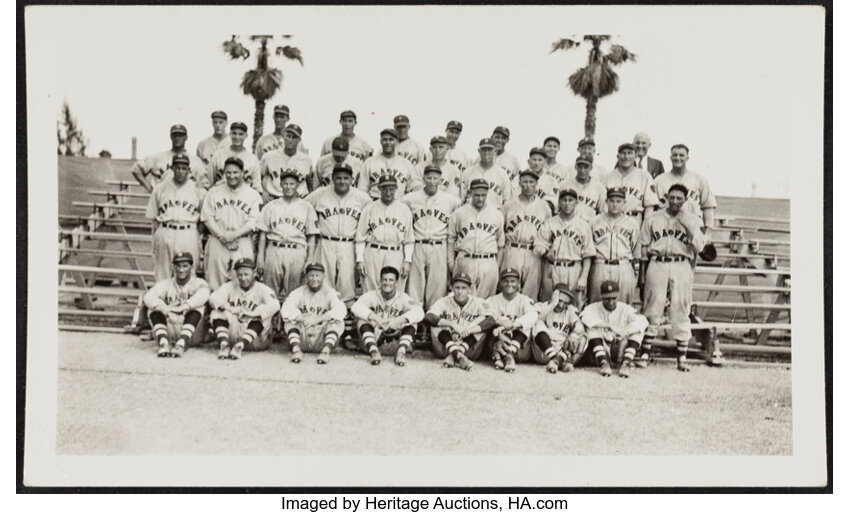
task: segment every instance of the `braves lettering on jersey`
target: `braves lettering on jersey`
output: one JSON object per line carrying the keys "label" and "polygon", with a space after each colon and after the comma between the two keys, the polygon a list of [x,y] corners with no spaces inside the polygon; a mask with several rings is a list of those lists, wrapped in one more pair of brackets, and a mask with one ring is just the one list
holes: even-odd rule
{"label": "braves lettering on jersey", "polygon": [[214,220],[222,230],[229,231],[239,229],[248,224],[254,230],[259,214],[261,199],[259,193],[248,185],[243,183],[235,191],[225,184],[212,187],[205,197],[201,210],[200,221],[205,222]]}
{"label": "braves lettering on jersey", "polygon": [[579,312],[575,306],[568,304],[564,310],[557,312],[550,303],[539,303],[534,306],[540,315],[534,327],[534,334],[542,332],[546,332],[553,344],[560,347],[571,334],[584,334],[584,326],[580,319]]}
{"label": "braves lettering on jersey", "polygon": [[305,315],[309,317],[328,314],[332,320],[341,321],[346,317],[347,310],[337,291],[323,284],[317,291],[313,291],[306,284],[289,293],[280,310],[282,319],[287,323],[292,323],[300,316]]}
{"label": "braves lettering on jersey", "polygon": [[548,260],[553,261],[565,260],[570,261],[577,261],[596,255],[596,249],[590,226],[586,221],[575,215],[571,218],[567,219],[560,215],[556,215],[546,220],[541,227],[535,240],[535,249],[538,253],[542,253]]}
{"label": "braves lettering on jersey", "polygon": [[500,206],[507,202],[511,196],[511,183],[507,175],[503,169],[494,165],[487,169],[482,168],[480,164],[476,164],[462,174],[461,181],[461,199],[465,202],[469,201],[469,186],[472,180],[478,179],[482,179],[488,182],[489,188],[487,199],[487,205]]}
{"label": "braves lettering on jersey", "polygon": [[463,150],[456,146],[449,149],[446,155],[446,160],[458,168],[462,174],[471,166],[473,162]]}
{"label": "braves lettering on jersey", "polygon": [[648,247],[648,255],[685,257],[689,259],[694,259],[697,252],[701,251],[705,243],[703,234],[700,229],[701,223],[696,217],[689,213],[681,212],[674,216],[664,210],[657,212],[650,216],[644,223],[640,233],[639,244]]}
{"label": "braves lettering on jersey", "polygon": [[382,154],[378,154],[368,158],[363,165],[362,178],[358,187],[361,190],[368,193],[372,198],[380,198],[380,193],[377,184],[380,177],[386,175],[390,175],[396,178],[398,183],[395,197],[397,200],[404,196],[413,173],[413,165],[406,159],[397,154],[395,154],[388,158]]}
{"label": "braves lettering on jersey", "polygon": [[445,241],[448,235],[448,227],[451,214],[461,205],[457,197],[443,191],[438,191],[433,195],[429,196],[423,189],[404,195],[402,202],[407,205],[411,212],[412,220],[412,232],[415,240],[432,240]]}
{"label": "braves lettering on jersey", "polygon": [[485,254],[496,253],[505,245],[504,224],[504,216],[497,208],[487,205],[480,211],[470,204],[466,204],[455,211],[451,214],[448,230],[448,240],[450,247],[468,254]]}
{"label": "braves lettering on jersey", "polygon": [[266,233],[267,240],[285,243],[293,243],[303,246],[307,245],[307,236],[318,235],[318,226],[316,213],[312,206],[304,200],[300,199],[289,201],[280,198],[272,201],[263,207],[258,222],[258,229]]}
{"label": "braves lettering on jersey", "polygon": [[262,188],[265,193],[273,197],[279,197],[283,195],[279,178],[284,171],[294,171],[298,176],[297,192],[301,198],[306,197],[309,191],[307,182],[311,175],[312,161],[305,153],[297,152],[292,155],[287,155],[283,149],[279,149],[268,152],[264,155],[260,164],[260,172],[262,179]]}
{"label": "braves lettering on jersey", "polygon": [[208,168],[208,175],[209,179],[213,185],[219,185],[225,182],[224,172],[225,162],[229,157],[237,157],[243,161],[244,169],[243,178],[245,183],[249,185],[255,190],[260,191],[260,169],[258,160],[250,150],[246,148],[239,150],[234,150],[230,147],[216,151],[210,160]]}
{"label": "braves lettering on jersey", "polygon": [[363,262],[366,243],[374,243],[392,247],[404,245],[404,261],[410,262],[412,251],[413,238],[412,229],[412,217],[411,212],[407,205],[399,201],[394,201],[388,205],[379,199],[365,206],[359,221],[355,237],[356,247],[356,262]]}
{"label": "braves lettering on jersey", "polygon": [[220,139],[216,139],[213,135],[201,141],[198,145],[196,151],[196,155],[202,160],[205,165],[208,165],[214,153],[218,150],[227,148],[231,146],[231,140],[229,136],[226,135]]}
{"label": "braves lettering on jersey", "polygon": [[559,186],[564,181],[571,176],[567,165],[556,161],[557,162],[551,163],[546,162],[543,166],[543,173],[551,177]]}
{"label": "braves lettering on jersey", "polygon": [[572,189],[578,193],[577,203],[575,211],[577,215],[586,221],[590,221],[598,214],[606,211],[606,203],[607,191],[604,184],[592,178],[587,182],[583,183],[579,182],[575,175],[563,182],[562,183],[561,190]]}
{"label": "braves lettering on jersey", "polygon": [[[332,181],[333,169],[337,163],[332,153],[320,157],[315,164],[313,174],[313,190],[317,189],[324,186],[330,185]],[[357,187],[361,180],[362,168],[363,162],[350,155],[347,155],[343,162],[352,168],[352,187]]]}
{"label": "braves lettering on jersey", "polygon": [[655,185],[651,175],[644,169],[632,168],[625,176],[619,168],[615,168],[615,170],[605,176],[605,185],[607,189],[616,188],[624,188],[626,194],[624,212],[628,213],[637,211],[642,212],[646,208],[654,207],[659,204],[658,198]]}
{"label": "braves lettering on jersey", "polygon": [[420,144],[411,138],[406,139],[398,142],[396,146],[396,154],[408,160],[414,168],[420,164],[430,160],[430,152]]}
{"label": "braves lettering on jersey", "polygon": [[544,222],[552,216],[550,205],[540,198],[535,198],[530,203],[518,198],[509,202],[503,209],[505,217],[505,240],[507,244],[513,243],[520,244],[533,244],[538,233]]}
{"label": "braves lettering on jersey", "polygon": [[466,303],[462,306],[458,304],[452,292],[447,295],[437,300],[428,311],[428,313],[455,323],[459,323],[465,326],[479,324],[484,321],[487,316],[492,316],[490,308],[484,299],[471,295],[469,295]]}
{"label": "braves lettering on jersey", "polygon": [[337,137],[345,137],[349,142],[349,154],[363,163],[373,154],[374,150],[364,139],[356,135],[349,137],[340,134],[329,138],[323,143],[321,154],[323,156],[332,153],[332,146],[333,140]]}
{"label": "braves lettering on jersey", "polygon": [[[438,188],[440,191],[444,191],[460,198],[461,175],[461,171],[456,165],[451,163],[446,159],[442,164],[438,165],[442,171],[441,178]],[[417,191],[424,188],[424,168],[429,165],[437,165],[437,163],[427,161],[415,167],[408,187],[408,191]]]}
{"label": "braves lettering on jersey", "polygon": [[210,296],[210,290],[206,281],[196,276],[191,276],[185,284],[180,285],[174,277],[159,281],[149,290],[145,294],[143,300],[148,309],[163,312],[166,307],[180,306],[185,303],[193,310],[202,311]]}
{"label": "braves lettering on jersey", "polygon": [[600,258],[610,260],[639,258],[639,229],[637,221],[631,217],[623,214],[615,218],[606,213],[598,215],[591,221],[590,226],[593,239],[596,249],[596,256]]}
{"label": "braves lettering on jersey", "polygon": [[373,290],[365,293],[352,305],[351,310],[352,314],[366,323],[370,315],[374,315],[385,322],[400,316],[404,316],[410,325],[418,323],[424,318],[424,312],[422,307],[412,300],[410,296],[398,290],[390,299],[385,299],[380,290]]}
{"label": "braves lettering on jersey", "polygon": [[225,283],[209,297],[209,303],[212,308],[231,313],[241,322],[254,318],[258,318],[265,322],[269,320],[280,309],[280,304],[275,293],[267,286],[260,282],[256,282],[248,290],[243,290],[236,281],[230,281]]}
{"label": "braves lettering on jersey", "polygon": [[175,152],[171,150],[166,151],[155,154],[138,161],[133,164],[131,171],[136,171],[141,173],[153,187],[164,181],[169,181],[172,177],[171,163],[175,154],[180,153],[186,154],[190,161],[190,172],[189,177],[205,189],[210,185],[206,172],[205,164],[199,158],[194,155],[190,155],[184,151],[179,152]]}
{"label": "braves lettering on jersey", "polygon": [[324,236],[352,238],[356,231],[364,207],[373,201],[365,192],[351,188],[344,196],[339,196],[331,186],[312,192],[305,200],[311,204],[315,210],[317,215],[319,233]]}
{"label": "braves lettering on jersey", "polygon": [[511,183],[513,183],[521,170],[521,165],[516,157],[507,151],[504,151],[495,157],[494,162],[494,166],[503,170]]}
{"label": "braves lettering on jersey", "polygon": [[688,190],[688,196],[682,210],[695,216],[702,222],[703,218],[703,209],[713,208],[717,207],[716,199],[711,190],[709,183],[705,177],[693,171],[686,170],[681,174],[676,173],[672,170],[669,172],[660,174],[655,179],[654,183],[659,197],[660,205],[665,206],[667,193],[671,185],[676,184],[683,184]]}
{"label": "braves lettering on jersey", "polygon": [[[263,156],[267,153],[284,147],[284,136],[273,133],[264,135],[257,141],[255,154],[259,162],[261,161]],[[302,141],[299,140],[296,146],[296,152],[307,154],[310,152],[303,146]]]}
{"label": "braves lettering on jersey", "polygon": [[181,224],[188,223],[195,223],[199,220],[201,207],[205,191],[199,187],[194,181],[188,180],[179,186],[172,179],[159,183],[154,189],[149,200],[146,212],[146,217],[155,220],[160,223],[172,222]]}
{"label": "braves lettering on jersey", "polygon": [[504,324],[504,320],[509,320],[520,325],[522,331],[528,333],[538,318],[538,313],[534,308],[533,301],[527,296],[521,293],[517,293],[512,299],[509,299],[502,293],[489,297],[486,301],[491,314],[499,325]]}

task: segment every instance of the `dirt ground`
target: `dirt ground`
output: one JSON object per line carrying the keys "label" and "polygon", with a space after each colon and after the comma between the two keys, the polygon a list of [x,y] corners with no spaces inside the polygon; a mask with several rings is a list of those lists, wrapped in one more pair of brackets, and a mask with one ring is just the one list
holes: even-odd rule
{"label": "dirt ground", "polygon": [[289,362],[288,351],[276,343],[270,352],[247,354],[239,361],[219,361],[212,345],[188,351],[182,359],[156,359],[153,342],[123,335],[59,332],[59,349],[57,453],[69,455],[440,455],[792,455],[791,366],[710,368],[696,364],[690,374],[679,373],[670,363],[656,363],[647,370],[634,370],[631,379],[605,378],[586,368],[550,376],[541,365],[523,365],[511,376],[479,361],[471,372],[444,368],[425,351],[417,350],[403,369],[395,366],[390,358],[374,368],[365,356],[342,351],[323,367],[310,355],[298,366]]}

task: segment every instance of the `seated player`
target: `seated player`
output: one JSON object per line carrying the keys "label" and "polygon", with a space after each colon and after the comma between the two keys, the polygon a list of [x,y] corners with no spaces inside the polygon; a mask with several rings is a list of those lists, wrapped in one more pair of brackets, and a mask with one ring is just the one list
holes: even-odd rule
{"label": "seated player", "polygon": [[266,350],[271,345],[271,319],[281,306],[276,295],[267,285],[256,281],[255,262],[251,259],[243,258],[235,262],[234,267],[236,278],[225,283],[210,296],[209,303],[212,310],[210,317],[220,349],[218,359],[241,359],[243,349],[258,351]]}
{"label": "seated player", "polygon": [[391,266],[385,266],[380,271],[380,289],[366,292],[352,305],[351,310],[356,319],[360,336],[362,349],[370,354],[372,365],[380,364],[382,355],[394,355],[396,364],[404,367],[406,353],[412,350],[413,340],[417,325],[424,317],[423,309],[398,287],[399,270]]}
{"label": "seated player", "polygon": [[539,318],[533,329],[534,343],[532,347],[532,352],[535,362],[546,365],[546,370],[551,373],[557,373],[557,371],[570,372],[583,355],[587,347],[587,339],[584,326],[580,319],[578,310],[571,302],[575,300],[574,295],[566,283],[559,283],[554,286],[551,302],[540,303],[535,306],[539,314]]}
{"label": "seated player", "polygon": [[[143,300],[149,312],[149,318],[153,331],[154,338],[159,344],[157,355],[161,357],[181,357],[188,345],[195,345],[201,343],[205,331],[197,331],[197,336],[193,337],[202,318],[210,292],[207,282],[194,274],[194,260],[191,252],[176,253],[172,260],[173,268],[173,277],[158,282],[145,293]],[[174,347],[170,348],[170,342],[175,339]]]}
{"label": "seated player", "polygon": [[318,352],[317,363],[327,364],[331,352],[344,330],[344,320],[347,310],[337,291],[325,284],[325,270],[323,264],[312,262],[305,266],[306,276],[304,285],[297,288],[288,295],[280,310],[291,351],[291,362],[298,363],[303,359],[303,351],[314,353]]}
{"label": "seated player", "polygon": [[488,298],[486,302],[495,321],[496,325],[490,332],[490,339],[492,343],[491,352],[496,369],[503,369],[510,374],[516,370],[516,362],[526,362],[530,359],[532,345],[528,344],[530,331],[538,317],[531,298],[519,292],[520,284],[520,272],[513,268],[507,268],[502,271],[500,279],[501,293]]}
{"label": "seated player", "polygon": [[612,373],[611,360],[620,361],[619,375],[624,378],[628,378],[630,374],[630,367],[637,351],[641,344],[648,322],[644,316],[639,314],[632,306],[617,300],[620,291],[616,281],[604,281],[600,286],[600,301],[592,303],[583,310],[580,317],[587,330],[588,344],[592,351],[595,363],[600,366],[600,374],[607,377]]}
{"label": "seated player", "polygon": [[445,359],[443,365],[447,367],[457,367],[469,371],[473,365],[470,359],[476,359],[480,356],[485,345],[485,336],[496,324],[485,301],[470,294],[472,279],[464,273],[458,273],[452,279],[452,293],[437,300],[426,313],[423,321],[432,327],[431,332],[432,349],[436,356]]}

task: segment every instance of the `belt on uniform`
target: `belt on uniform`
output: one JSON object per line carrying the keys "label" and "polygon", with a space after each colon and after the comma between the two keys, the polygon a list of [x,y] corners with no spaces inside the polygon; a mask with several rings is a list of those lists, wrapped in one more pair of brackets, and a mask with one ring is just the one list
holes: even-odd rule
{"label": "belt on uniform", "polygon": [[547,258],[546,260],[551,264],[556,266],[560,266],[571,267],[581,262],[580,260],[558,259],[551,259]]}
{"label": "belt on uniform", "polygon": [[642,215],[644,211],[640,211],[636,210],[635,211],[631,211],[624,213],[630,216],[640,216]]}
{"label": "belt on uniform", "polygon": [[184,225],[168,223],[164,223],[163,226],[167,228],[178,230],[182,230],[194,228],[196,226],[193,224],[186,224]]}
{"label": "belt on uniform", "polygon": [[688,260],[686,257],[678,256],[662,256],[652,255],[651,258],[652,260],[662,262],[680,262]]}
{"label": "belt on uniform", "polygon": [[628,259],[603,259],[597,258],[596,260],[595,258],[595,263],[599,264],[614,265],[618,265],[623,262],[630,262],[630,260]]}
{"label": "belt on uniform", "polygon": [[415,243],[418,244],[437,245],[441,245],[446,242],[443,240],[416,240]]}
{"label": "belt on uniform", "polygon": [[274,246],[284,248],[298,248],[302,246],[296,243],[286,242],[270,241],[268,242]]}
{"label": "belt on uniform", "polygon": [[466,256],[467,258],[476,259],[484,259],[493,258],[497,257],[497,253],[467,253]]}
{"label": "belt on uniform", "polygon": [[329,236],[322,235],[321,237],[324,239],[341,242],[354,242],[354,238],[343,238],[339,237]]}
{"label": "belt on uniform", "polygon": [[371,243],[367,243],[369,247],[376,248],[376,249],[393,251],[401,249],[401,245],[393,246],[379,244],[369,242]]}
{"label": "belt on uniform", "polygon": [[508,243],[508,246],[515,248],[517,248],[527,250],[533,250],[533,244],[528,244],[512,243]]}

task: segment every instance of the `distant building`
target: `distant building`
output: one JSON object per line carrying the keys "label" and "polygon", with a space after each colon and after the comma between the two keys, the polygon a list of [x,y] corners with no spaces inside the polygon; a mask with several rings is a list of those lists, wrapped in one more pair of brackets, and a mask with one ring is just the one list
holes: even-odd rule
{"label": "distant building", "polygon": [[107,150],[101,150],[99,154],[99,156],[100,158],[111,159],[112,155],[110,154],[112,153]]}

